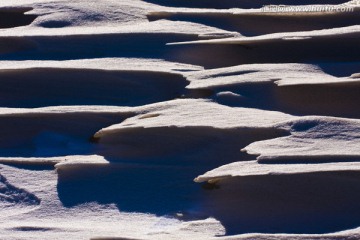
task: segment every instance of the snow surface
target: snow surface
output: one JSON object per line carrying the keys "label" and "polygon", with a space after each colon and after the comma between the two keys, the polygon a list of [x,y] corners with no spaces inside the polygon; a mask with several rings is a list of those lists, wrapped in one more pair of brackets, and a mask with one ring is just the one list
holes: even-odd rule
{"label": "snow surface", "polygon": [[[288,239],[360,239],[360,212],[358,206],[360,198],[360,113],[359,109],[360,35],[360,2],[341,0],[312,1],[266,0],[72,0],[5,0],[0,2],[0,140],[0,240],[49,239]],[[298,10],[325,7],[336,9],[351,7],[353,11],[300,11]],[[273,7],[289,5],[294,11],[269,11],[269,4]]]}
{"label": "snow surface", "polygon": [[285,159],[299,161],[311,161],[314,159],[328,161],[346,160],[352,158],[356,159],[359,157],[360,141],[359,131],[360,127],[360,122],[356,120],[340,119],[325,117],[305,117],[279,125],[278,127],[287,129],[291,132],[290,136],[258,142],[249,145],[244,150],[251,154],[260,154],[259,160],[264,161],[266,159],[273,160],[282,159],[286,161]]}
{"label": "snow surface", "polygon": [[234,177],[258,176],[265,175],[274,175],[297,174],[313,173],[322,172],[333,172],[360,171],[359,166],[360,166],[358,162],[340,163],[332,163],[310,164],[260,164],[256,161],[246,161],[242,162],[237,162],[222,166],[216,169],[210,171],[194,179],[195,182],[202,182],[209,181],[215,183],[222,179]]}

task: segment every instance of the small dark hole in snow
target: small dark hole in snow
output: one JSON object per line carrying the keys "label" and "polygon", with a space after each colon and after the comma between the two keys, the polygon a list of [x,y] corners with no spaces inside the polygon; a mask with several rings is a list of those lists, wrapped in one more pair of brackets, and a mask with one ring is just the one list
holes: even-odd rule
{"label": "small dark hole in snow", "polygon": [[207,182],[203,184],[202,187],[204,190],[209,190],[220,189],[220,186],[215,183],[211,183]]}
{"label": "small dark hole in snow", "polygon": [[92,143],[99,143],[100,139],[100,138],[92,136],[89,138],[89,142]]}

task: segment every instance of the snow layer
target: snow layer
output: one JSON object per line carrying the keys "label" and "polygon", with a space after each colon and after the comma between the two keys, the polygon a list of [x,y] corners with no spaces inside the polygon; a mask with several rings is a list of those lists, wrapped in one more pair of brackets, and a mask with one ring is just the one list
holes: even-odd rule
{"label": "snow layer", "polygon": [[[359,77],[360,68],[359,27],[359,1],[328,0],[312,5],[315,1],[263,0],[196,0],[192,1],[138,0],[9,0],[0,2],[0,140],[0,239],[215,239],[358,239],[360,222],[358,204],[360,197],[359,152],[360,146]],[[326,11],[298,11],[302,9],[321,9],[326,6]],[[346,6],[352,11],[338,11]]]}
{"label": "snow layer", "polygon": [[324,172],[337,172],[356,171],[360,170],[360,165],[358,162],[340,163],[332,163],[310,164],[260,164],[256,161],[247,161],[243,162],[239,162],[233,163],[219,167],[195,178],[194,182],[203,182],[208,181],[212,183],[218,182],[222,179],[233,177],[259,176],[266,175],[274,175],[297,174],[313,173]]}
{"label": "snow layer", "polygon": [[278,125],[278,127],[290,130],[291,134],[290,136],[258,142],[249,145],[244,150],[251,154],[259,154],[259,161],[275,160],[284,161],[288,160],[301,161],[342,161],[350,159],[359,160],[360,138],[359,132],[360,126],[360,121],[355,120],[315,117],[306,117],[294,120]]}
{"label": "snow layer", "polygon": [[[231,67],[191,72],[187,74],[187,79],[191,82],[186,88],[195,94],[204,94],[225,105],[258,108],[286,112],[298,115],[318,115],[346,117],[359,117],[360,111],[353,111],[357,104],[360,100],[358,95],[359,85],[358,79],[354,77],[359,68],[359,62],[350,62],[337,65],[333,63],[307,64],[253,64]],[[332,102],[331,106],[328,101]]]}

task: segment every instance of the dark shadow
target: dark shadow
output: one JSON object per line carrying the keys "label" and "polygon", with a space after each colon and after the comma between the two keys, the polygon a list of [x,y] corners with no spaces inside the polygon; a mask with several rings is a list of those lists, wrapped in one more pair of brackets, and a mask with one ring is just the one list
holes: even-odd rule
{"label": "dark shadow", "polygon": [[13,167],[20,169],[35,171],[42,171],[47,170],[49,171],[54,169],[54,165],[56,164],[50,164],[42,163],[36,164],[28,163],[20,163],[2,162],[0,160],[0,164],[2,164]]}
{"label": "dark shadow", "polygon": [[0,28],[11,28],[29,25],[30,24],[37,18],[37,15],[26,14],[26,16],[24,13],[29,11],[33,9],[29,8],[13,8],[6,9],[8,8],[3,8],[1,9],[0,10]]}
{"label": "dark shadow", "polygon": [[347,62],[343,63],[341,62],[338,62],[334,63],[316,63],[316,65],[320,67],[322,70],[328,74],[338,77],[348,77],[355,73],[360,73],[360,62]]}
{"label": "dark shadow", "polygon": [[135,106],[142,105],[174,99],[182,95],[186,85],[188,84],[187,80],[181,75],[169,73],[138,71],[113,71],[82,69],[38,68],[32,69],[2,70],[0,74],[0,107],[7,107],[30,108],[37,107],[66,105],[80,105]]}
{"label": "dark shadow", "polygon": [[217,68],[245,64],[260,63],[329,62],[352,62],[360,61],[360,49],[357,33],[340,34],[335,36],[319,36],[308,39],[277,39],[239,43],[219,43],[176,45],[166,45],[167,43],[199,40],[199,36],[182,34],[140,34],[120,34],[73,36],[60,37],[56,36],[39,36],[23,39],[17,39],[33,45],[34,49],[18,50],[10,53],[9,47],[11,42],[16,42],[14,38],[10,39],[5,38],[0,41],[9,41],[7,45],[0,44],[0,52],[5,51],[0,59],[15,60],[25,60],[29,59],[40,60],[60,60],[90,58],[117,57],[150,58],[163,59],[169,61],[199,65],[209,68]]}
{"label": "dark shadow", "polygon": [[195,34],[158,33],[114,33],[112,34],[81,35],[61,36],[41,36],[4,38],[0,39],[0,59],[15,60],[68,60],[94,58],[117,57],[160,58],[167,55],[168,47],[165,45],[170,42],[187,41],[199,40],[199,37]]}
{"label": "dark shadow", "polygon": [[219,9],[234,8],[261,8],[262,6],[271,4],[274,5],[300,5],[323,4],[339,4],[348,2],[348,0],[327,0],[323,1],[305,0],[300,1],[286,0],[274,0],[270,1],[262,0],[220,0],[222,1],[216,0],[198,0],[194,1],[188,0],[144,0],[147,2],[156,4],[164,6],[175,7],[179,7],[202,8],[215,8]]}
{"label": "dark shadow", "polygon": [[[155,214],[160,216],[165,215],[173,216],[179,212],[184,213],[186,219],[206,218],[207,216],[201,213],[200,209],[202,194],[201,185],[192,182],[195,177],[221,165],[237,160],[243,160],[251,157],[239,150],[253,141],[261,139],[284,135],[283,132],[268,129],[256,130],[223,130],[195,128],[183,129],[170,128],[168,129],[144,129],[135,133],[119,134],[117,142],[113,139],[112,144],[100,142],[99,144],[112,149],[107,151],[105,158],[111,162],[108,166],[97,167],[85,166],[71,167],[58,170],[58,191],[61,202],[67,207],[71,207],[88,202],[97,202],[103,204],[116,204],[120,211],[131,212],[143,212]],[[177,142],[179,135],[187,136],[187,141]],[[139,140],[134,147],[129,144],[135,137]],[[159,134],[163,137],[158,138]]]}
{"label": "dark shadow", "polygon": [[258,176],[233,178],[221,180],[219,189],[204,192],[207,200],[204,204],[204,209],[207,213],[220,221],[226,229],[228,235],[247,233],[285,233],[310,234],[335,232],[360,226],[360,209],[358,205],[360,198],[360,174],[356,172],[333,172],[331,173],[319,173],[288,175]]}
{"label": "dark shadow", "polygon": [[136,212],[151,213],[159,215],[175,215],[178,211],[189,210],[196,211],[196,203],[199,196],[200,186],[192,183],[193,174],[200,173],[202,169],[178,166],[158,166],[149,164],[140,166],[122,166],[110,165],[106,167],[90,167],[86,166],[81,169],[70,169],[58,170],[58,191],[59,197],[64,206],[71,207],[84,203],[91,202],[97,202],[101,204],[116,204],[120,211],[125,212]]}
{"label": "dark shadow", "polygon": [[96,153],[97,145],[88,140],[98,130],[113,124],[119,123],[132,114],[106,113],[83,113],[79,112],[77,113],[59,114],[55,113],[51,114],[28,114],[13,116],[2,116],[0,119],[0,129],[5,137],[0,139],[0,155],[3,157],[53,157],[71,155],[91,154]]}

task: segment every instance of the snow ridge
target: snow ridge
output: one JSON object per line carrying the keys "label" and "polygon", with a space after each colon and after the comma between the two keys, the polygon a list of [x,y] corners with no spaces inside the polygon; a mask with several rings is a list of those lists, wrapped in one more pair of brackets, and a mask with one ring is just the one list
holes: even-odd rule
{"label": "snow ridge", "polygon": [[196,0],[192,1],[174,0],[9,0],[0,2],[0,146],[0,239],[297,239],[359,239],[360,225],[358,203],[360,199],[360,112],[358,108],[360,101],[360,46],[360,1],[328,0],[318,3],[308,0],[295,1],[285,0]]}

